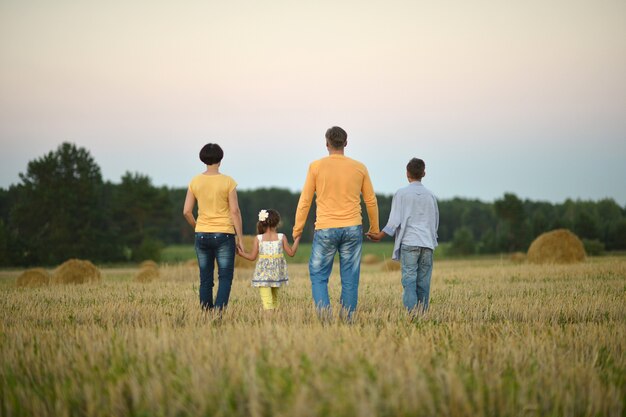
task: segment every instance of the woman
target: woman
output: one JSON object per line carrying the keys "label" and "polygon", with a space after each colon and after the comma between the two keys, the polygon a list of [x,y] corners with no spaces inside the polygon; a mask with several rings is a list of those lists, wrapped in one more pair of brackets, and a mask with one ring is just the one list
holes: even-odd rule
{"label": "woman", "polygon": [[[199,155],[201,160],[206,166],[206,171],[194,177],[190,182],[184,205],[183,214],[188,223],[195,229],[195,248],[199,265],[200,275],[200,287],[199,291],[200,303],[203,309],[223,309],[228,303],[232,283],[234,268],[234,260],[236,248],[243,251],[242,228],[242,220],[236,190],[237,183],[230,177],[220,173],[219,169],[224,152],[218,144],[209,143],[202,148]],[[219,285],[215,301],[213,300],[214,272],[215,259],[217,260]],[[198,204],[198,218],[194,219],[193,210],[197,200]]]}

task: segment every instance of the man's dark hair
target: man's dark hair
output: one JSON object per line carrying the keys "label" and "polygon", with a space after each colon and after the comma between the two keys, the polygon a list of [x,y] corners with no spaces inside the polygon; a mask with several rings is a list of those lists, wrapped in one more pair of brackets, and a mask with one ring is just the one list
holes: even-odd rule
{"label": "man's dark hair", "polygon": [[213,165],[220,162],[223,158],[224,153],[221,147],[217,144],[211,143],[207,143],[201,150],[199,154],[200,159],[204,164],[209,165]]}
{"label": "man's dark hair", "polygon": [[424,177],[425,169],[425,164],[423,160],[418,158],[412,158],[408,163],[406,167],[408,173],[411,178],[415,180],[421,180],[422,177]]}
{"label": "man's dark hair", "polygon": [[341,127],[333,126],[327,130],[325,136],[329,145],[330,146],[335,149],[341,149],[346,146],[347,138],[347,133]]}

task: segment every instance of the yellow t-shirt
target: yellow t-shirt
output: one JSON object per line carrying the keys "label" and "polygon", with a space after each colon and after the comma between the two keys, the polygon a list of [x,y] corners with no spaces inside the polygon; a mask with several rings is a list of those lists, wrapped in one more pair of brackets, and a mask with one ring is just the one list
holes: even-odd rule
{"label": "yellow t-shirt", "polygon": [[313,162],[310,166],[297,208],[293,236],[301,235],[314,196],[315,194],[317,207],[315,229],[335,228],[362,225],[362,219],[360,202],[362,197],[365,204],[370,224],[369,232],[379,232],[379,225],[377,199],[367,170],[364,164],[342,155],[332,155]]}
{"label": "yellow t-shirt", "polygon": [[198,206],[198,216],[196,220],[195,232],[214,233],[227,233],[234,234],[235,232],[229,208],[229,193],[236,188],[237,184],[231,177],[222,174],[214,175],[207,175],[201,174],[194,177],[189,184],[189,188],[197,200]]}

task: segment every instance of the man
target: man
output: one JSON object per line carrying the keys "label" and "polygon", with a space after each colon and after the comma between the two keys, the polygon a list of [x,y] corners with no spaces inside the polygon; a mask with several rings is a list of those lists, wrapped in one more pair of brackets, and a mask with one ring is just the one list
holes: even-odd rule
{"label": "man", "polygon": [[433,252],[437,244],[437,232],[439,220],[438,206],[435,196],[420,182],[425,175],[425,164],[423,160],[413,157],[406,166],[406,173],[409,185],[399,189],[393,197],[388,223],[380,233],[367,233],[368,238],[374,241],[378,241],[386,235],[395,236],[395,241],[392,259],[396,260],[400,259],[402,267],[403,302],[409,313],[428,310],[433,260]]}
{"label": "man", "polygon": [[335,255],[339,251],[341,284],[342,288],[340,303],[350,319],[357,306],[363,234],[361,210],[361,194],[365,204],[370,224],[369,233],[379,233],[379,227],[377,199],[367,169],[363,164],[344,155],[344,150],[347,145],[347,134],[342,128],[334,126],[326,131],[326,145],[329,155],[310,164],[296,212],[293,234],[294,239],[301,235],[314,195],[316,195],[316,213],[315,232],[309,266],[313,300],[320,316],[330,314],[330,303],[328,291],[328,283]]}

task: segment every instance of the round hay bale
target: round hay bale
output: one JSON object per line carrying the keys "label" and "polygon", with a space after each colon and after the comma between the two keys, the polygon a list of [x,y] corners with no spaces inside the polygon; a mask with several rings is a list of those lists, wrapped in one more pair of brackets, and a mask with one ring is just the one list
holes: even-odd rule
{"label": "round hay bale", "polygon": [[42,268],[35,268],[26,270],[19,275],[16,280],[16,287],[35,287],[39,286],[48,285],[50,281],[50,277],[48,272]]}
{"label": "round hay bale", "polygon": [[158,268],[158,264],[155,261],[151,260],[146,260],[140,263],[140,268]]}
{"label": "round hay bale", "polygon": [[537,237],[530,246],[527,253],[527,258],[530,263],[539,264],[568,264],[581,262],[585,260],[586,255],[582,241],[574,234],[566,229],[558,229],[543,234]]}
{"label": "round hay bale", "polygon": [[515,252],[511,254],[510,253],[509,259],[512,263],[519,264],[525,262],[526,258],[526,254],[522,252]]}
{"label": "round hay bale", "polygon": [[159,270],[156,268],[148,266],[139,270],[135,276],[133,281],[139,282],[146,283],[154,281],[159,279],[160,275]]}
{"label": "round hay bale", "polygon": [[[247,260],[240,256],[236,255],[235,258],[235,268],[250,269],[255,268],[256,262]],[[243,235],[243,244],[246,252],[251,252],[256,236]]]}
{"label": "round hay bale", "polygon": [[381,260],[377,255],[373,254],[366,254],[362,256],[361,263],[368,265],[377,264],[382,261]]}
{"label": "round hay bale", "polygon": [[388,272],[397,271],[401,270],[401,265],[399,261],[395,261],[390,259],[385,261],[382,265],[381,269],[384,271]]}
{"label": "round hay bale", "polygon": [[101,281],[101,274],[98,268],[94,264],[87,260],[70,259],[59,266],[54,272],[51,279],[51,283],[56,284],[81,284]]}

